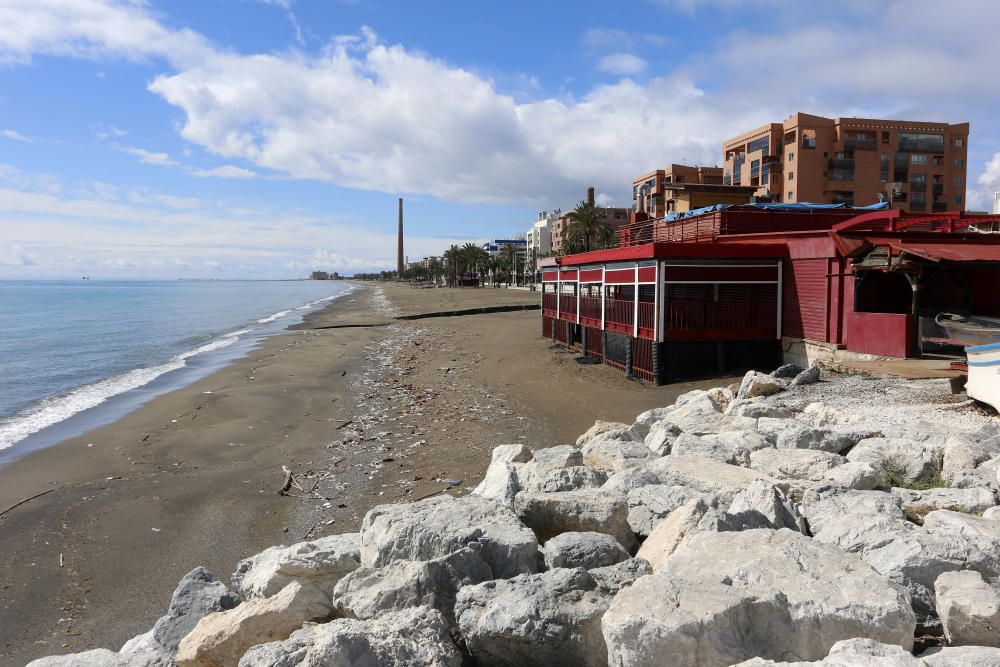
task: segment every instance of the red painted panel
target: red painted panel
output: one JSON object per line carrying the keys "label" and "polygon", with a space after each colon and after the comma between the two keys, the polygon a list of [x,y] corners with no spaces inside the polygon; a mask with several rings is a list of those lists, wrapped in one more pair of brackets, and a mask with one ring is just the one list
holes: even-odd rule
{"label": "red painted panel", "polygon": [[601,282],[602,274],[602,269],[591,269],[589,270],[581,270],[579,273],[579,282]]}
{"label": "red painted panel", "polygon": [[785,262],[783,278],[783,335],[820,341],[826,341],[827,293],[827,259],[792,260]]}
{"label": "red painted panel", "polygon": [[656,283],[656,266],[651,267],[640,267],[638,273],[639,283]]}
{"label": "red painted panel", "polygon": [[635,282],[635,273],[634,269],[618,269],[620,270],[605,271],[605,282],[608,284],[629,284]]}
{"label": "red painted panel", "polygon": [[710,267],[680,266],[667,266],[664,270],[666,282],[680,281],[717,282],[763,281],[778,282],[778,271],[776,266],[767,266],[743,268],[723,266]]}
{"label": "red painted panel", "polygon": [[560,281],[568,281],[573,282],[577,280],[577,270],[573,269],[567,270],[560,270]]}
{"label": "red painted panel", "polygon": [[546,270],[542,272],[542,278],[543,282],[556,282],[558,272],[555,270]]}
{"label": "red painted panel", "polygon": [[909,333],[913,317],[907,314],[885,313],[848,313],[847,321],[848,325],[847,346],[850,351],[881,356],[900,357],[911,357],[911,337]]}

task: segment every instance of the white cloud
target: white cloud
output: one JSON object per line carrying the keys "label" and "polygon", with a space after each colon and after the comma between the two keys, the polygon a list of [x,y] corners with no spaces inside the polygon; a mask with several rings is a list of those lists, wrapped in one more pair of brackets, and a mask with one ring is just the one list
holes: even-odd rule
{"label": "white cloud", "polygon": [[648,63],[642,58],[629,53],[620,52],[606,55],[598,62],[598,68],[602,71],[614,74],[623,75],[635,74],[644,70]]}
{"label": "white cloud", "polygon": [[132,155],[138,158],[140,163],[162,166],[172,166],[178,163],[170,158],[169,154],[161,152],[153,152],[142,148],[134,147],[121,147],[120,151]]}
{"label": "white cloud", "polygon": [[0,243],[0,266],[20,268],[33,266],[37,263],[36,259],[19,245],[12,245],[6,246]]}
{"label": "white cloud", "polygon": [[0,130],[0,135],[6,138],[11,140],[30,143],[34,143],[34,140],[19,133],[11,129]]}
{"label": "white cloud", "polygon": [[236,179],[249,179],[258,176],[254,171],[232,165],[224,165],[215,168],[204,170],[195,170],[191,172],[198,177],[218,177]]}
{"label": "white cloud", "polygon": [[139,0],[117,2],[113,0],[5,0],[0,6],[0,63],[27,63],[37,54],[94,58],[121,57],[137,60],[152,56],[162,57],[178,65],[193,64],[213,51],[204,37],[188,29],[172,30],[161,24],[147,9],[145,3]]}

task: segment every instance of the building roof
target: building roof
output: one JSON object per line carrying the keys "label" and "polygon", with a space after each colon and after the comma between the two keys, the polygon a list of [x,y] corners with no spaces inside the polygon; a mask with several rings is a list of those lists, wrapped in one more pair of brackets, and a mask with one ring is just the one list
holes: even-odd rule
{"label": "building roof", "polygon": [[782,243],[768,244],[708,243],[661,243],[657,242],[620,248],[607,249],[569,255],[559,258],[559,266],[573,266],[624,261],[639,261],[648,259],[667,258],[779,258],[787,256],[787,247]]}

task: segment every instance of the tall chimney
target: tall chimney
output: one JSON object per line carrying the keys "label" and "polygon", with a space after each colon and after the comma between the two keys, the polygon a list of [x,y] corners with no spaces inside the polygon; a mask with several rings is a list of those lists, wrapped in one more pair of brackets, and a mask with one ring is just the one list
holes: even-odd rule
{"label": "tall chimney", "polygon": [[404,259],[403,228],[403,200],[400,196],[398,200],[398,230],[397,253],[397,278],[401,279],[405,270]]}
{"label": "tall chimney", "polygon": [[595,203],[595,187],[588,187],[587,192],[587,203],[593,206]]}

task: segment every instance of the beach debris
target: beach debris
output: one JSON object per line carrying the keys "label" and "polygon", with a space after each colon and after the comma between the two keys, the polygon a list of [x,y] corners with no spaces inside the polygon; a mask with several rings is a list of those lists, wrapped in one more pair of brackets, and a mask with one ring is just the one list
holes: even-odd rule
{"label": "beach debris", "polygon": [[286,466],[282,464],[282,470],[284,473],[285,477],[282,485],[276,493],[283,496],[287,495],[293,483],[293,475],[291,470]]}
{"label": "beach debris", "polygon": [[54,487],[38,493],[21,500],[0,511],[0,517],[2,517],[14,509],[35,499],[45,495],[55,490]]}

